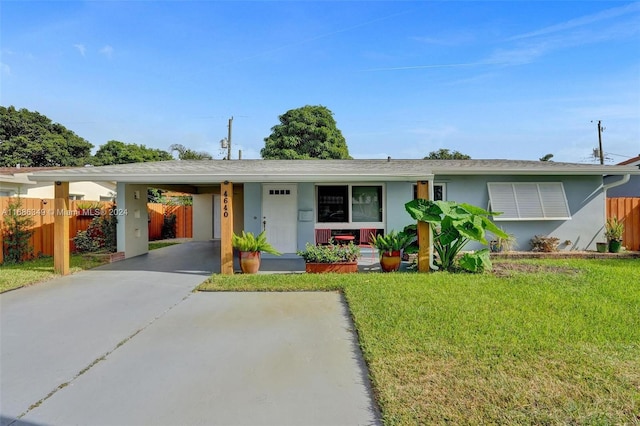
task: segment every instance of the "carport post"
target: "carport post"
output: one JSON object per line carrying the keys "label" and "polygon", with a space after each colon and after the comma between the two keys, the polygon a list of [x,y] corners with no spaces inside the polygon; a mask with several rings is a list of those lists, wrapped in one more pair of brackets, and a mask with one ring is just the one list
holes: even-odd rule
{"label": "carport post", "polygon": [[233,184],[228,181],[224,181],[221,185],[221,235],[221,241],[220,245],[221,255],[221,274],[226,275],[233,275],[233,249],[232,245],[233,225]]}
{"label": "carport post", "polygon": [[[429,224],[426,222],[418,221],[417,225],[418,241],[419,248],[418,257],[418,272],[430,272],[430,267],[429,263],[430,257],[430,233]],[[429,186],[427,181],[419,181],[417,184],[417,198],[429,200]]]}
{"label": "carport post", "polygon": [[70,234],[70,218],[71,212],[69,209],[70,205],[69,198],[69,182],[64,182],[56,181],[54,187],[54,272],[64,275],[69,275],[69,268],[70,252],[69,248]]}

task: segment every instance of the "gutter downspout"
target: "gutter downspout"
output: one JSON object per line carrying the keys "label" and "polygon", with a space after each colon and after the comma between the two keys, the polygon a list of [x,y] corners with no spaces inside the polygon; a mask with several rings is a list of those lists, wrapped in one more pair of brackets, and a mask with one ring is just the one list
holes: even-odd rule
{"label": "gutter downspout", "polygon": [[[434,260],[433,237],[433,231],[430,223],[429,226],[429,265],[430,269],[435,271],[440,269],[434,264]],[[434,181],[435,176],[429,180],[429,200],[432,201],[434,200],[434,184],[433,179]]]}
{"label": "gutter downspout", "polygon": [[605,197],[606,199],[606,193],[608,189],[622,185],[627,183],[630,179],[630,174],[624,174],[621,180],[607,184],[603,184],[603,189]]}
{"label": "gutter downspout", "polygon": [[609,184],[603,184],[604,206],[604,213],[603,215],[605,223],[607,222],[607,190],[624,184],[630,181],[630,174],[626,174],[621,177],[623,178],[618,181],[616,181]]}

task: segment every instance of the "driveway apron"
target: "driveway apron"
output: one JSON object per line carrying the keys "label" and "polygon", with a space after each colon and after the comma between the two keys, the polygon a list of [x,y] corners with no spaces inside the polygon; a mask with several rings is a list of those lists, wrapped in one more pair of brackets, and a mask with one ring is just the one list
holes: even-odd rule
{"label": "driveway apron", "polygon": [[142,256],[0,295],[0,412],[2,425],[35,424],[149,425],[176,424],[279,424],[378,424],[378,417],[348,313],[339,293],[192,293],[192,289],[211,273],[219,271],[219,256],[213,243],[191,243],[159,249]]}

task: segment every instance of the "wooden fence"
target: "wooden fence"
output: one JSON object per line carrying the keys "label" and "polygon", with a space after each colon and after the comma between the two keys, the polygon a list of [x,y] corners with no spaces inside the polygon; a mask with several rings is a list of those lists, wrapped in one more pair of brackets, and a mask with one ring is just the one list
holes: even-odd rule
{"label": "wooden fence", "polygon": [[162,227],[164,220],[164,216],[174,214],[176,215],[176,238],[192,238],[192,228],[193,224],[192,219],[192,206],[177,206],[149,203],[147,206],[150,220],[149,225],[149,241],[162,239]]}
{"label": "wooden fence", "polygon": [[623,220],[625,228],[623,236],[623,244],[627,250],[640,251],[640,197],[609,198],[607,198],[607,218],[617,217],[619,220]]}
{"label": "wooden fence", "polygon": [[[34,255],[53,255],[54,220],[55,212],[53,199],[21,198],[21,207],[17,214],[31,218],[33,222],[30,242]],[[176,238],[192,238],[192,206],[170,206],[149,203],[148,207],[149,219],[149,240],[156,240],[161,238],[164,219],[164,214],[176,214]],[[79,208],[89,203],[97,210],[108,212],[113,203],[104,202],[70,201],[70,210],[78,213],[71,216],[70,221],[70,234],[72,238],[80,231],[86,230],[94,217],[79,214]],[[9,204],[17,199],[8,197],[0,197],[0,235],[4,235],[4,218],[8,211]],[[0,263],[3,262],[4,247],[0,247]],[[75,249],[73,241],[69,241],[71,251]]]}

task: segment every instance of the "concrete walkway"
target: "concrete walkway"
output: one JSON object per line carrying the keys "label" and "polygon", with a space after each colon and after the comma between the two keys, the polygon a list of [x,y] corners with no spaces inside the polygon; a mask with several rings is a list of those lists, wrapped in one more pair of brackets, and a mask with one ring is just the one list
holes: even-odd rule
{"label": "concrete walkway", "polygon": [[349,315],[339,293],[191,293],[192,289],[213,271],[219,271],[219,261],[214,244],[192,242],[153,251],[149,254],[0,295],[0,415],[2,424],[183,425],[341,425],[380,424]]}

